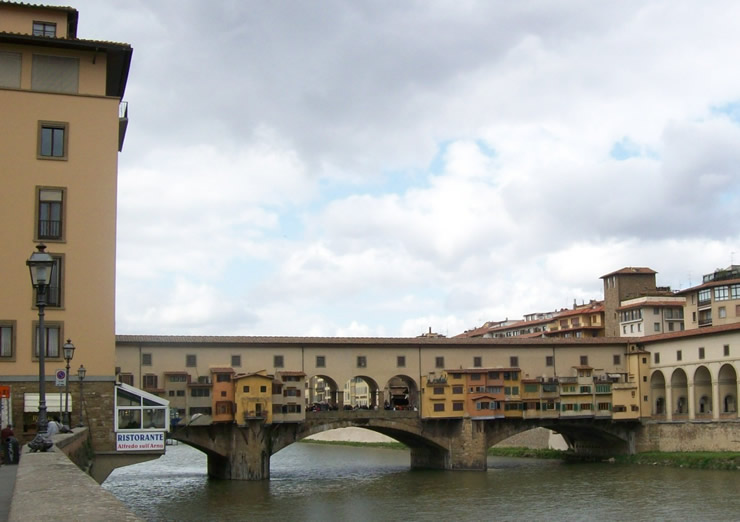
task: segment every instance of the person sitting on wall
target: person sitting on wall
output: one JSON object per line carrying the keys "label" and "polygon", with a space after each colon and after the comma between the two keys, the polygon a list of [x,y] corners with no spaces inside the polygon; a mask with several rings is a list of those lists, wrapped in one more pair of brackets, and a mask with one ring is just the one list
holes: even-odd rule
{"label": "person sitting on wall", "polygon": [[57,418],[52,418],[52,419],[48,421],[47,428],[47,435],[50,437],[60,432],[62,427],[60,423],[55,419]]}

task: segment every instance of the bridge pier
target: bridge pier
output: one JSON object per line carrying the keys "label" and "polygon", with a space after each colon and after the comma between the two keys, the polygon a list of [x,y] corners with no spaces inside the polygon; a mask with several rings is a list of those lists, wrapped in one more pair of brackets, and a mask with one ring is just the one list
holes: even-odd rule
{"label": "bridge pier", "polygon": [[428,436],[434,430],[434,438],[447,441],[446,447],[442,447],[430,445],[410,446],[411,468],[417,468],[451,470],[476,470],[485,471],[487,467],[487,441],[485,421],[478,421],[466,418],[448,421],[425,423],[424,431]]}
{"label": "bridge pier", "polygon": [[174,438],[192,445],[204,451],[207,455],[208,475],[214,478],[229,480],[256,480],[269,479],[270,473],[270,431],[264,424],[262,420],[249,420],[246,425],[239,426],[231,424],[226,424],[186,428],[174,434]]}

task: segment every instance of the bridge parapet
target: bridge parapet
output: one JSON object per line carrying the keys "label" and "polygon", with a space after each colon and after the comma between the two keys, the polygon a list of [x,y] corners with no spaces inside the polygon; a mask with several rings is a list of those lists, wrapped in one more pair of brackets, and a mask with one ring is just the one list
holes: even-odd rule
{"label": "bridge parapet", "polygon": [[362,419],[417,419],[421,417],[418,411],[406,410],[377,410],[358,409],[354,410],[343,410],[310,412],[306,412],[306,422],[317,421],[359,420]]}

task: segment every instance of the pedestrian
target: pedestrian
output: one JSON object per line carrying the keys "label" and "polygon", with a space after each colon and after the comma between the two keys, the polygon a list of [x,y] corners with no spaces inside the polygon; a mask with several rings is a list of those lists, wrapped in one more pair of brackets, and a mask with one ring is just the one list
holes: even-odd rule
{"label": "pedestrian", "polygon": [[50,437],[60,432],[61,426],[59,422],[54,418],[52,418],[52,419],[48,421],[47,428],[47,435]]}

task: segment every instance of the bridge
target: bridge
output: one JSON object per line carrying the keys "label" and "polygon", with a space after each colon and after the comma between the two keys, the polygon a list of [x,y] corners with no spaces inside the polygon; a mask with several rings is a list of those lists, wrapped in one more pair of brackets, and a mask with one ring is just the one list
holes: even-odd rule
{"label": "bridge", "polygon": [[287,446],[311,435],[331,429],[349,427],[361,427],[389,436],[408,446],[410,450],[412,468],[455,470],[487,470],[487,450],[492,446],[518,433],[538,427],[544,427],[560,433],[576,454],[584,456],[604,456],[635,453],[635,434],[640,422],[615,422],[610,419],[581,418],[507,419],[480,420],[468,418],[438,419],[423,419],[416,411],[366,410],[350,410],[306,413],[305,422],[266,424],[258,419],[250,420],[244,424],[220,423],[181,426],[172,433],[172,438],[207,453],[208,475],[222,479],[255,480],[268,479],[270,475],[270,457]]}

